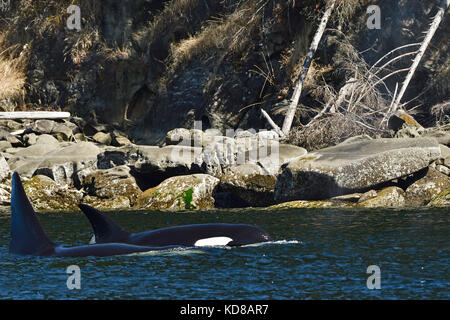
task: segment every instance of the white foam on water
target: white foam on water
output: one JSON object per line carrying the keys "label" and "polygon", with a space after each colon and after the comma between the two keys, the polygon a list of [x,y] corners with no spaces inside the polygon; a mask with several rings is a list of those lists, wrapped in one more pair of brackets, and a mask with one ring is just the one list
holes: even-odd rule
{"label": "white foam on water", "polygon": [[241,247],[257,247],[265,245],[277,245],[296,244],[300,244],[303,242],[296,240],[280,240],[276,241],[271,241],[258,243],[245,245]]}
{"label": "white foam on water", "polygon": [[174,248],[163,250],[154,250],[143,252],[138,252],[125,255],[127,256],[163,256],[180,255],[201,254],[205,254],[205,252],[201,250],[197,250],[189,248],[179,247],[181,248]]}

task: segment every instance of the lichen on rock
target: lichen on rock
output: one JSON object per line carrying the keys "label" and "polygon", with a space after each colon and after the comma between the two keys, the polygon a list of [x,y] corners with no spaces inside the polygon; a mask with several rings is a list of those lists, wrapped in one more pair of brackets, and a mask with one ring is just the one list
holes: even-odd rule
{"label": "lichen on rock", "polygon": [[137,200],[135,208],[142,209],[168,209],[172,210],[197,209],[209,209],[214,208],[215,201],[213,195],[214,190],[219,183],[219,179],[205,174],[195,174],[189,175],[173,177],[165,180],[157,186],[149,189],[142,193]]}

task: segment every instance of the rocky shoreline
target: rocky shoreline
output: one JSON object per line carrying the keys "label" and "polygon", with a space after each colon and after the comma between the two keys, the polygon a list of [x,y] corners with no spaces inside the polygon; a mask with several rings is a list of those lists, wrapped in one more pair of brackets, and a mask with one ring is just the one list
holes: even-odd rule
{"label": "rocky shoreline", "polygon": [[76,209],[78,203],[82,202],[102,209],[149,210],[172,210],[255,207],[288,208],[354,207],[358,208],[395,207],[450,206],[450,134],[446,132],[427,134],[414,138],[372,139],[366,136],[353,137],[336,146],[310,152],[301,147],[279,143],[272,131],[239,131],[224,136],[215,130],[175,129],[167,133],[165,146],[134,145],[126,135],[110,126],[89,123],[80,118],[72,118],[68,120],[40,120],[0,120],[0,204],[8,207],[10,200],[10,182],[12,172],[17,171],[24,181],[24,187],[36,210],[43,211]]}

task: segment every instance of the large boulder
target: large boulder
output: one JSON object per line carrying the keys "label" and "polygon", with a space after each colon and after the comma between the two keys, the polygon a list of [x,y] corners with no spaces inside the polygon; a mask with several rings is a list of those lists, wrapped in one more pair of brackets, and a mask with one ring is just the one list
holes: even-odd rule
{"label": "large boulder", "polygon": [[51,120],[42,119],[42,120],[35,120],[32,127],[32,131],[39,134],[50,134],[56,137],[60,141],[68,141],[72,138],[74,129],[76,131],[77,129],[75,125],[67,121],[63,123],[58,122]]}
{"label": "large boulder", "polygon": [[86,168],[92,168],[96,166],[97,156],[102,150],[94,144],[89,142],[79,142],[77,143],[70,143],[63,147],[55,150],[46,154],[43,160],[39,163],[34,175],[41,174],[48,176],[59,184],[72,186],[78,184],[77,177],[75,173]]}
{"label": "large boulder", "polygon": [[30,177],[34,175],[46,175],[57,183],[64,185],[71,185],[77,181],[73,181],[74,173],[88,166],[94,166],[101,149],[89,142],[69,143],[60,143],[53,137],[46,135],[41,135],[36,144],[15,153],[8,161],[11,170],[16,171],[23,177]]}
{"label": "large boulder", "polygon": [[338,195],[362,191],[398,178],[404,177],[425,168],[433,161],[440,157],[440,148],[436,140],[428,138],[419,138],[415,139],[378,139],[339,145],[314,152],[290,162],[278,177],[275,189],[275,197],[276,201],[305,200],[313,200],[326,199]]}
{"label": "large boulder", "polygon": [[95,208],[102,209],[110,210],[121,209],[129,209],[130,207],[130,200],[128,197],[124,196],[119,196],[112,198],[101,198],[93,196],[87,195],[82,199],[82,203],[89,205]]}
{"label": "large boulder", "polygon": [[450,207],[450,187],[439,194],[435,197],[429,202],[428,206],[446,207]]}
{"label": "large boulder", "polygon": [[[123,207],[130,207],[134,205],[138,197],[142,192],[137,185],[134,177],[130,173],[130,168],[126,166],[119,166],[114,168],[94,171],[82,178],[81,184],[88,195],[102,199],[110,199],[110,200],[127,198],[128,202],[122,200],[118,201]],[[113,206],[117,209],[117,203]]]}
{"label": "large boulder", "polygon": [[204,133],[203,131],[198,129],[193,129],[177,128],[168,132],[166,136],[166,145],[170,145],[189,146],[201,147],[203,143]]}
{"label": "large boulder", "polygon": [[375,196],[363,201],[358,201],[358,207],[370,208],[385,207],[402,207],[406,205],[406,200],[405,192],[399,187],[392,186],[383,189],[377,192]]}
{"label": "large boulder", "polygon": [[[226,170],[224,174],[220,176],[220,188],[222,192],[227,192],[234,195],[233,200],[241,207],[243,202],[247,206],[260,207],[274,204],[273,194],[277,176],[268,174],[259,166],[255,164],[242,164],[244,165],[233,166]],[[233,203],[223,204],[221,205],[225,207],[233,207]],[[242,201],[235,201],[236,198],[240,199]]]}
{"label": "large boulder", "polygon": [[152,146],[139,146],[137,154],[137,159],[134,163],[133,169],[140,181],[143,181],[145,187],[155,186],[170,177],[175,176],[192,174],[205,172],[201,169],[202,159],[202,149],[200,148],[185,146],[177,146],[173,145],[160,148]]}
{"label": "large boulder", "polygon": [[267,150],[266,156],[262,156],[263,152],[258,153],[258,164],[264,169],[267,174],[276,175],[279,173],[280,169],[283,165],[301,157],[307,155],[307,150],[303,148],[297,146],[286,144],[278,144],[278,142],[274,142],[269,145],[260,148]]}
{"label": "large boulder", "polygon": [[110,133],[98,132],[93,136],[93,140],[97,142],[98,143],[105,145],[111,145],[112,141],[112,137]]}
{"label": "large boulder", "polygon": [[[123,165],[133,166],[136,162],[141,156],[139,150],[139,146],[132,144],[119,147],[111,147],[113,146],[103,148],[102,152],[98,154],[97,161],[97,165],[99,169],[107,169]],[[157,146],[152,148],[158,148]]]}
{"label": "large boulder", "polygon": [[72,189],[66,186],[62,186],[46,176],[37,175],[23,182],[24,189],[34,208],[41,211],[48,210],[76,210],[78,205],[83,197],[83,193],[75,189]]}
{"label": "large boulder", "polygon": [[12,144],[10,142],[6,141],[0,141],[0,152],[4,152],[8,149],[12,148]]}
{"label": "large boulder", "polygon": [[189,175],[174,177],[167,179],[157,186],[146,191],[141,194],[138,199],[135,208],[144,209],[168,209],[172,210],[195,209],[210,209],[214,208],[215,201],[213,195],[215,189],[220,180],[207,174],[194,174]]}
{"label": "large boulder", "polygon": [[12,171],[16,171],[23,177],[31,177],[35,171],[39,168],[40,163],[46,159],[48,153],[57,149],[60,148],[59,142],[53,137],[51,135],[43,134],[37,138],[36,143],[26,148],[20,149],[12,154],[12,156],[8,159],[8,163]]}
{"label": "large boulder", "polygon": [[406,189],[406,200],[408,206],[422,206],[427,204],[434,198],[439,194],[450,187],[450,177],[432,168],[429,168],[426,173],[425,176],[416,181],[412,184]]}

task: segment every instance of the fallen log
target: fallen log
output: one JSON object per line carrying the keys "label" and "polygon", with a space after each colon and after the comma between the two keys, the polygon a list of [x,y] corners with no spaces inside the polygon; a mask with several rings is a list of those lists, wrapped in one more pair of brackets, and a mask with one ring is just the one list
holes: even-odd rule
{"label": "fallen log", "polygon": [[63,112],[43,111],[22,111],[18,112],[0,112],[0,119],[6,119],[10,120],[21,119],[65,119],[70,118],[70,113],[68,112]]}

